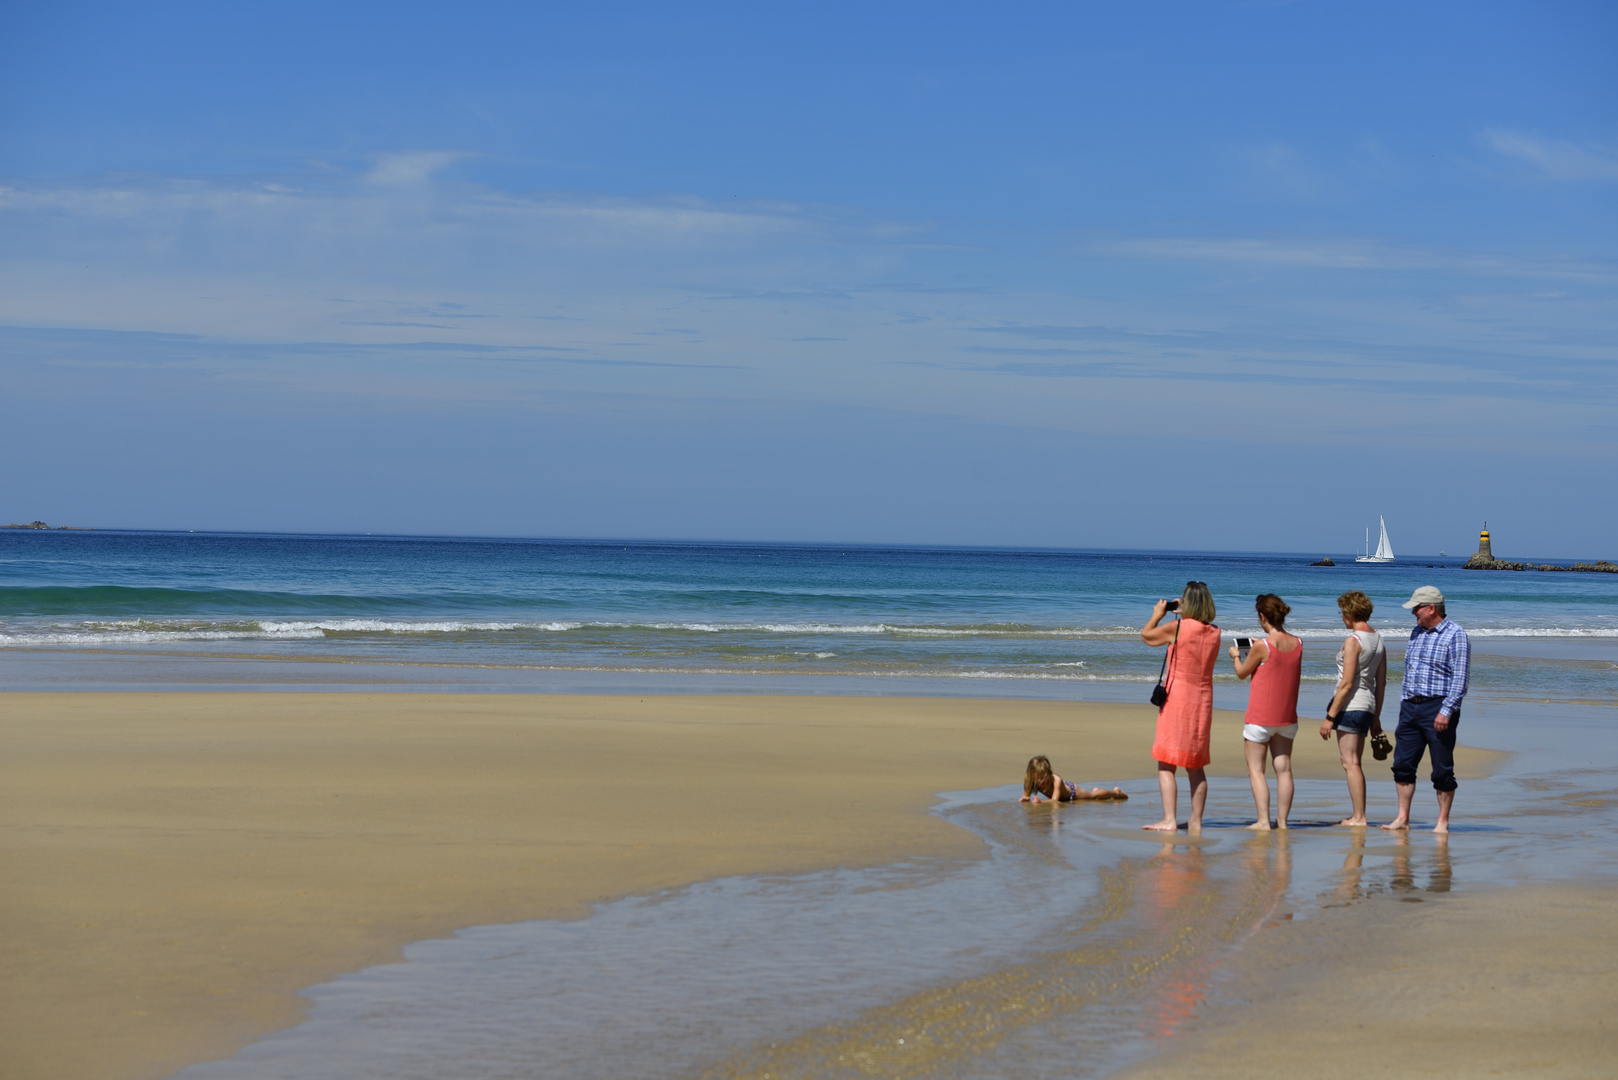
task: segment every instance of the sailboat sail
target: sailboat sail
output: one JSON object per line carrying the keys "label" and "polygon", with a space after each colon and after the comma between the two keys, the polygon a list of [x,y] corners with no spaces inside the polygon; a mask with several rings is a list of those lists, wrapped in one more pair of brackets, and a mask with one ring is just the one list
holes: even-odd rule
{"label": "sailboat sail", "polygon": [[1359,563],[1384,563],[1394,561],[1394,554],[1387,533],[1385,519],[1379,514],[1380,533],[1378,545],[1374,554],[1369,553],[1368,534],[1367,532],[1367,554],[1356,557],[1355,561]]}
{"label": "sailboat sail", "polygon": [[1379,520],[1381,528],[1379,543],[1374,556],[1379,559],[1394,560],[1394,554],[1388,538],[1385,522],[1379,515]]}

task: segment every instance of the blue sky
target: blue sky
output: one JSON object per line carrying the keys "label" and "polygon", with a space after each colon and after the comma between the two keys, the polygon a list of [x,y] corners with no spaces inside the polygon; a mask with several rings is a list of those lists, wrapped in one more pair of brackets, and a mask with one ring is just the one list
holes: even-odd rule
{"label": "blue sky", "polygon": [[1466,550],[1487,517],[1501,554],[1614,558],[1618,310],[1618,10],[1609,4],[1198,3],[1018,5],[73,4],[6,6],[0,20],[0,418],[8,433],[0,516],[110,526],[1346,551],[1382,513],[1400,551]]}

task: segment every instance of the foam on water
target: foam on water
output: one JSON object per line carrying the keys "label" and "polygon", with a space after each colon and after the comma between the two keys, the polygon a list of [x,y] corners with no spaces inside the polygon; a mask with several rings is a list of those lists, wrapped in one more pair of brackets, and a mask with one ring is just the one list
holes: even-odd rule
{"label": "foam on water", "polygon": [[[138,644],[189,641],[323,640],[333,635],[462,635],[478,633],[512,633],[561,634],[573,631],[671,631],[708,635],[757,633],[808,636],[881,635],[951,638],[1076,638],[1132,643],[1138,635],[1138,628],[950,628],[888,625],[641,623],[559,621],[531,622],[471,620],[399,620],[344,618],[338,619],[232,621],[207,623],[153,620],[95,621],[27,629],[16,620],[0,629],[0,647]],[[1601,628],[1517,627],[1470,626],[1467,631],[1473,638],[1618,640],[1618,629]],[[1341,641],[1342,630],[1297,628],[1292,632],[1304,640]],[[1226,635],[1262,636],[1262,630],[1239,627]],[[1387,635],[1395,644],[1405,635]]]}

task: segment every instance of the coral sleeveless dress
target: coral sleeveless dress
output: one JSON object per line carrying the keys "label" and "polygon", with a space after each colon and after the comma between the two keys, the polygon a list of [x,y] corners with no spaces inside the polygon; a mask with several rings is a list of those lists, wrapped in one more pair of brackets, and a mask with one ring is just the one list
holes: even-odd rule
{"label": "coral sleeveless dress", "polygon": [[1168,648],[1172,650],[1166,682],[1169,697],[1159,714],[1152,756],[1158,762],[1189,768],[1203,768],[1210,762],[1213,672],[1221,644],[1221,633],[1217,625],[1181,618],[1177,638]]}

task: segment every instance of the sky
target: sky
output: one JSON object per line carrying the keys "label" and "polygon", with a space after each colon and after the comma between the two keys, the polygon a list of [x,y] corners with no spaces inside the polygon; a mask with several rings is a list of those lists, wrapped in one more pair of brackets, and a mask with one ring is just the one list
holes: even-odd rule
{"label": "sky", "polygon": [[1202,3],[1141,4],[73,3],[0,5],[0,517],[106,527],[1350,552],[1384,515],[1397,553],[1470,552],[1486,519],[1500,557],[1618,558],[1618,8],[1609,3]]}

